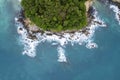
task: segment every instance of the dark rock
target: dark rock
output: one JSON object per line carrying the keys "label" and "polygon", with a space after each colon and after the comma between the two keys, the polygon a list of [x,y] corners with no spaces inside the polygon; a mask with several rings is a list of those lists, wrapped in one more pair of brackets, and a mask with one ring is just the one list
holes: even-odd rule
{"label": "dark rock", "polygon": [[92,6],[91,6],[88,11],[87,13],[88,25],[90,24],[93,19],[95,19],[94,15],[93,17],[95,10]]}
{"label": "dark rock", "polygon": [[23,18],[19,17],[21,18],[18,18],[18,22],[22,23],[24,25],[25,24]]}
{"label": "dark rock", "polygon": [[119,21],[120,19],[120,14],[118,13]]}
{"label": "dark rock", "polygon": [[93,13],[95,12],[95,9],[91,6],[88,11],[88,15],[90,16],[94,14]]}
{"label": "dark rock", "polygon": [[119,10],[120,8],[120,3],[112,1],[113,0],[109,0],[111,4],[113,4],[117,6],[118,6]]}
{"label": "dark rock", "polygon": [[87,30],[84,34],[87,36],[90,34]]}
{"label": "dark rock", "polygon": [[29,33],[28,38],[33,40],[37,40],[37,39],[36,35],[30,34]]}
{"label": "dark rock", "polygon": [[23,30],[23,28],[19,28],[19,30]]}
{"label": "dark rock", "polygon": [[102,25],[102,23],[98,21],[94,21],[94,23],[96,23],[100,25]]}
{"label": "dark rock", "polygon": [[83,30],[82,28],[82,33],[85,33],[86,32],[86,28],[84,28]]}
{"label": "dark rock", "polygon": [[50,33],[46,33],[46,35],[52,36],[54,34]]}

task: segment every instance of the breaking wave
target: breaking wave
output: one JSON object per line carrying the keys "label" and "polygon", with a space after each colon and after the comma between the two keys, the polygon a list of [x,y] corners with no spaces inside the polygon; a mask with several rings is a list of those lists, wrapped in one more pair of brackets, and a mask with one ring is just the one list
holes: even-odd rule
{"label": "breaking wave", "polygon": [[45,34],[39,33],[34,34],[36,35],[37,39],[29,39],[28,34],[26,30],[20,22],[17,22],[17,19],[16,17],[15,20],[17,24],[18,28],[18,30],[17,30],[20,35],[20,40],[23,44],[24,45],[24,49],[23,54],[25,54],[31,57],[35,57],[36,55],[36,48],[39,43],[46,41],[51,43],[51,45],[57,45],[58,57],[58,61],[61,62],[67,62],[66,56],[65,55],[65,51],[63,47],[67,45],[69,42],[72,45],[76,44],[76,43],[80,45],[84,45],[89,49],[96,48],[99,46],[95,43],[94,42],[93,36],[95,32],[95,30],[100,26],[106,27],[104,26],[106,26],[104,22],[98,17],[98,14],[96,10],[95,9],[94,15],[93,13],[94,18],[89,26],[86,27],[87,30],[86,30],[84,34],[81,30],[74,33],[63,33],[62,36],[59,36],[55,34],[49,35],[47,35],[48,32],[43,33]]}
{"label": "breaking wave", "polygon": [[58,62],[67,62],[67,60],[65,54],[65,50],[61,47],[60,46],[57,48],[58,54]]}
{"label": "breaking wave", "polygon": [[36,55],[36,46],[38,45],[39,41],[37,40],[33,40],[28,38],[28,34],[26,30],[20,22],[17,22],[17,18],[15,18],[16,24],[18,27],[17,32],[19,33],[17,34],[21,34],[20,35],[19,39],[20,41],[24,46],[24,51],[22,53],[24,56],[25,54],[31,57],[35,57]]}
{"label": "breaking wave", "polygon": [[120,9],[118,8],[119,7],[111,4],[110,5],[110,9],[114,10],[112,11],[115,12],[115,16],[117,20],[119,23],[120,26]]}

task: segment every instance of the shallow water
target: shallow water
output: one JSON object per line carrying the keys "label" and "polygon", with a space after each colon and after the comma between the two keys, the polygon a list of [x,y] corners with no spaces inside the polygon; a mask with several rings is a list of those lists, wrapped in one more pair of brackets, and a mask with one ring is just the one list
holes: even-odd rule
{"label": "shallow water", "polygon": [[24,47],[20,41],[19,40],[19,36],[17,32],[17,27],[15,24],[14,18],[17,16],[19,5],[16,0],[0,0],[0,28],[1,26],[0,33],[0,80],[119,80],[120,78],[119,73],[120,75],[120,68],[119,70],[120,65],[119,60],[120,62],[120,42],[119,44],[120,38],[120,26],[115,18],[115,13],[109,8],[109,4],[107,7],[105,4],[98,2],[94,3],[94,5],[100,17],[107,25],[107,27],[100,27],[97,29],[93,38],[95,43],[97,43],[98,47],[98,48],[92,49],[88,49],[83,45],[79,46],[81,45],[75,44],[73,47],[71,44],[67,44],[66,47],[63,47],[66,56],[68,61],[68,63],[60,63],[57,61],[58,57],[57,47],[52,45],[48,42],[43,42],[38,45],[36,51],[37,55],[35,58],[31,58],[25,55],[23,57],[22,53],[24,49]]}

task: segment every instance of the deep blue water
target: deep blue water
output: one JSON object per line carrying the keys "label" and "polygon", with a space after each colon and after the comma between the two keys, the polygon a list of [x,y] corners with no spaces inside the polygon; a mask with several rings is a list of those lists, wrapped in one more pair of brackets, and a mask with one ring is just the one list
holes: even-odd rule
{"label": "deep blue water", "polygon": [[107,27],[103,28],[101,27],[96,30],[94,37],[94,42],[98,43],[98,48],[94,49],[87,49],[84,45],[82,46],[77,45],[72,46],[68,44],[65,49],[66,51],[66,55],[68,59],[68,63],[67,64],[63,63],[59,63],[57,60],[57,49],[49,43],[40,43],[38,47],[37,48],[37,57],[35,58],[31,58],[22,54],[23,49],[23,45],[21,45],[18,39],[19,39],[19,35],[17,33],[17,27],[16,27],[14,19],[17,14],[18,10],[18,5],[16,0],[0,0],[0,80],[120,80],[120,41],[120,26],[115,18],[115,15],[113,11],[109,9],[109,7],[102,3],[98,2],[94,3],[94,5],[96,8],[100,17],[102,18],[107,25]]}

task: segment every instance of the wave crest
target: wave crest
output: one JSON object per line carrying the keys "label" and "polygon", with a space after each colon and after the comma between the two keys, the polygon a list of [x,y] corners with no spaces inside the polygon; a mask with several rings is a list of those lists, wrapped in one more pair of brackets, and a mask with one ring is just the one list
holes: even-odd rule
{"label": "wave crest", "polygon": [[65,51],[62,47],[58,47],[57,49],[58,53],[58,62],[67,62],[67,60],[65,55]]}
{"label": "wave crest", "polygon": [[118,8],[119,7],[111,4],[110,5],[110,9],[114,10],[112,11],[115,12],[115,16],[117,20],[119,23],[120,26],[120,9]]}

